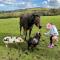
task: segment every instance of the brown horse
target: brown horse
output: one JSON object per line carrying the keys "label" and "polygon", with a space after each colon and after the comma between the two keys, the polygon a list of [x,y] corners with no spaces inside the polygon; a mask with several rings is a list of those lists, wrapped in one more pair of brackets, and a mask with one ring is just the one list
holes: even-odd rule
{"label": "brown horse", "polygon": [[22,14],[20,17],[20,36],[21,34],[21,28],[23,27],[25,35],[25,41],[26,39],[28,29],[29,31],[29,39],[30,37],[33,25],[35,24],[39,29],[41,28],[40,23],[40,16],[37,14]]}

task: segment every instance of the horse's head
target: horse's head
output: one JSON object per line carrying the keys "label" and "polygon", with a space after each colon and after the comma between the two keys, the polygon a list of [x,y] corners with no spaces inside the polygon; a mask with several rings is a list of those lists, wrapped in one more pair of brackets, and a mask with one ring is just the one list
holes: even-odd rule
{"label": "horse's head", "polygon": [[39,26],[39,30],[41,28],[40,21],[40,16],[38,14],[34,14],[34,23],[38,28]]}

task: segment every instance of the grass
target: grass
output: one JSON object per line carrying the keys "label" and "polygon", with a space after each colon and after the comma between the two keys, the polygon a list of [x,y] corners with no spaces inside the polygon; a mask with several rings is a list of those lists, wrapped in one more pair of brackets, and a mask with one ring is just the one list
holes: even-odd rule
{"label": "grass", "polygon": [[[14,47],[6,48],[2,40],[3,40],[4,37],[9,35],[12,36],[19,36],[19,18],[12,18],[4,19],[0,19],[0,60],[60,60],[60,41],[58,43],[56,44],[58,45],[53,48],[52,49],[48,48],[47,47],[49,43],[49,37],[44,36],[43,33],[46,32],[45,25],[49,22],[55,23],[54,24],[58,27],[56,28],[60,29],[60,19],[59,21],[60,17],[60,16],[41,16],[41,25],[43,26],[42,29],[39,30],[35,25],[34,25],[31,36],[35,36],[33,35],[38,31],[42,32],[40,33],[42,34],[40,43],[33,52],[29,51],[27,51],[27,46],[26,42],[21,44],[19,45],[21,46],[16,45],[16,47]],[[59,32],[60,34],[60,31]],[[60,40],[60,37],[59,39]],[[19,48],[16,48],[17,47]]]}

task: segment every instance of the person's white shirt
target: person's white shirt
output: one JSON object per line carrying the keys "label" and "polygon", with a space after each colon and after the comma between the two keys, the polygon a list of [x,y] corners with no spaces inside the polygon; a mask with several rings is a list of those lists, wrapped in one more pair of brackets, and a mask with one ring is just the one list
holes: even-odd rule
{"label": "person's white shirt", "polygon": [[51,35],[49,36],[54,35],[58,36],[59,34],[57,29],[55,25],[52,25],[51,29],[46,33],[44,34],[47,35]]}

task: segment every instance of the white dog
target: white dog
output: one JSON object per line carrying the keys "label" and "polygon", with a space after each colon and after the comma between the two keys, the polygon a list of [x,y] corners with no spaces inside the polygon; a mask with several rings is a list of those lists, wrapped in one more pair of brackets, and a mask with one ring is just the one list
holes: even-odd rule
{"label": "white dog", "polygon": [[6,44],[6,48],[8,44],[13,43],[11,44],[16,43],[21,43],[25,41],[20,37],[17,37],[13,36],[15,37],[8,36],[6,37],[4,37],[3,42]]}

